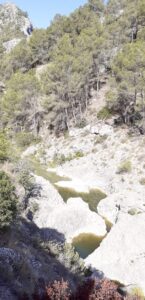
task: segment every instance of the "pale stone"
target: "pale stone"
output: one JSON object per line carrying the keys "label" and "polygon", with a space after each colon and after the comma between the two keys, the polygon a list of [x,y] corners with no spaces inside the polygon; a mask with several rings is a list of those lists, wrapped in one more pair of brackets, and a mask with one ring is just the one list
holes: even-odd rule
{"label": "pale stone", "polygon": [[90,265],[94,268],[103,272],[105,276],[111,279],[119,282],[125,285],[135,285],[142,289],[145,294],[145,245],[144,241],[145,233],[145,213],[137,215],[133,216],[127,215],[121,216],[117,224],[113,226],[113,227],[107,236],[102,242],[99,248],[95,250],[92,254],[87,257],[85,261],[86,262],[86,266]]}
{"label": "pale stone", "polygon": [[100,201],[97,207],[97,209],[98,213],[108,221],[114,225],[117,221],[120,215],[125,214],[129,214],[131,215],[136,214],[141,212],[145,212],[145,199],[143,193],[132,191],[128,191],[126,190],[122,193],[115,193]]}
{"label": "pale stone", "polygon": [[29,199],[30,206],[34,207],[33,206],[34,203],[38,205],[38,209],[34,214],[34,221],[38,227],[46,227],[47,220],[49,219],[50,215],[53,211],[55,209],[59,206],[60,207],[64,205],[64,202],[62,198],[57,191],[50,182],[46,180],[42,177],[38,176],[35,175],[34,178],[35,176],[36,185],[40,186],[39,192],[37,196],[34,197]]}
{"label": "pale stone", "polygon": [[6,49],[6,53],[10,53],[13,48],[19,43],[20,43],[21,39],[19,38],[15,38],[13,39],[3,43],[4,48]]}
{"label": "pale stone", "polygon": [[60,181],[54,184],[58,187],[60,187],[68,189],[72,189],[77,192],[80,192],[89,193],[89,189],[88,185],[84,184],[81,180],[77,179],[72,179],[74,180],[66,181]]}
{"label": "pale stone", "polygon": [[38,146],[37,145],[33,145],[29,147],[22,153],[21,158],[23,158],[27,157],[31,155],[33,155],[37,152],[38,148]]}
{"label": "pale stone", "polygon": [[63,234],[68,242],[71,242],[73,238],[83,233],[92,234],[93,234],[100,237],[104,237],[106,233],[106,226],[104,220],[98,215],[94,212],[90,211],[87,203],[86,203],[80,198],[70,198],[64,206],[58,206],[49,216],[46,221],[46,224],[47,228],[52,228],[57,230]]}

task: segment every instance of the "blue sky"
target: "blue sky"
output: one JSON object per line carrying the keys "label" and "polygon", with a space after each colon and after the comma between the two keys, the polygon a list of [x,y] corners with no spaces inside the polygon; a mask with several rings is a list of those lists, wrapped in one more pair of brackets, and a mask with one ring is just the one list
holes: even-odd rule
{"label": "blue sky", "polygon": [[57,13],[65,15],[67,15],[83,4],[87,3],[87,0],[37,0],[9,0],[3,1],[0,0],[0,4],[7,2],[13,2],[23,10],[28,12],[30,18],[32,22],[35,27],[47,27],[50,23],[50,22]]}

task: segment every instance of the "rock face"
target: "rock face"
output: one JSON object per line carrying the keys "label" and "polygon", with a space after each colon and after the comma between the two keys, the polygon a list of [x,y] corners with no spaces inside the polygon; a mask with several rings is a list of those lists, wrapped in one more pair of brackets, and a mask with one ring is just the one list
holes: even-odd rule
{"label": "rock face", "polygon": [[14,4],[10,3],[6,3],[4,4],[0,4],[0,30],[1,40],[3,47],[6,51],[6,53],[9,53],[21,40],[23,38],[30,35],[33,30],[33,28],[32,24],[27,15],[28,14],[24,12],[20,9]]}
{"label": "rock face", "polygon": [[15,38],[11,40],[3,43],[3,47],[6,49],[6,53],[10,53],[11,51],[21,40],[20,38]]}
{"label": "rock face", "polygon": [[39,194],[34,197],[29,199],[30,206],[32,207],[32,211],[35,206],[34,222],[37,224],[38,227],[47,227],[47,221],[50,217],[50,215],[54,209],[56,209],[59,205],[59,207],[64,205],[63,199],[61,197],[57,191],[48,181],[41,177],[35,175],[34,178],[35,176],[36,185],[39,186],[40,186],[39,193]]}
{"label": "rock face", "polygon": [[89,193],[89,186],[85,185],[82,181],[77,179],[78,180],[72,179],[74,180],[66,181],[60,181],[55,184],[58,187],[60,187],[68,189],[72,189],[76,192],[80,192]]}
{"label": "rock face", "polygon": [[101,122],[96,125],[92,127],[91,127],[90,131],[92,134],[96,134],[97,136],[97,134],[101,136],[109,136],[113,134],[113,127],[109,125],[105,124],[102,124]]}
{"label": "rock face", "polygon": [[71,242],[73,238],[83,233],[90,233],[95,235],[101,237],[105,236],[106,232],[106,226],[104,220],[99,216],[95,213],[90,211],[87,203],[86,203],[80,198],[71,198],[66,202],[68,203],[57,207],[49,216],[45,221],[46,227],[54,228],[55,229],[64,234],[65,237],[68,242]]}
{"label": "rock face", "polygon": [[115,224],[120,216],[125,214],[134,215],[145,211],[145,200],[143,194],[143,193],[132,191],[126,191],[121,194],[122,193],[117,193],[113,194],[102,200],[100,202],[97,207],[97,209],[98,213],[108,221],[113,224]]}
{"label": "rock face", "polygon": [[127,215],[121,216],[116,225],[114,225],[111,231],[103,241],[98,249],[93,252],[86,260],[86,266],[90,265],[95,268],[103,272],[105,276],[113,280],[119,281],[122,284],[131,286],[135,285],[142,289],[145,294],[145,267],[145,245],[144,241],[145,231],[145,213],[144,213],[133,216]]}

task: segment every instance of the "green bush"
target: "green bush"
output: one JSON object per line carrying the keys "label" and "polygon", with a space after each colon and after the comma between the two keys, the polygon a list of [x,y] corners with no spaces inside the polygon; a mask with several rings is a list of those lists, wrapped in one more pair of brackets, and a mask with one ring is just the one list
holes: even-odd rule
{"label": "green bush", "polygon": [[6,137],[6,134],[2,132],[0,132],[0,161],[3,161],[8,159],[8,153],[9,145],[8,141]]}
{"label": "green bush", "polygon": [[2,171],[0,171],[0,228],[8,227],[14,219],[17,209],[17,198],[15,192],[15,188],[11,181],[10,177],[4,172]]}
{"label": "green bush", "polygon": [[109,111],[108,106],[107,108],[106,106],[102,108],[97,114],[98,119],[102,119],[100,120],[105,119],[109,119],[107,118],[111,117],[111,114],[112,116],[110,109]]}
{"label": "green bush", "polygon": [[24,187],[25,191],[26,194],[32,190],[34,186],[34,178],[31,174],[29,170],[25,169],[24,169],[20,171],[19,176],[19,183]]}
{"label": "green bush", "polygon": [[123,173],[127,173],[131,172],[132,168],[132,166],[131,161],[127,160],[126,160],[122,162],[118,168],[117,173],[119,174]]}
{"label": "green bush", "polygon": [[26,132],[20,132],[18,133],[17,133],[16,137],[16,141],[18,145],[18,146],[23,147],[27,147],[31,145],[33,142],[33,144],[39,142],[40,140],[39,138],[35,137],[32,133]]}

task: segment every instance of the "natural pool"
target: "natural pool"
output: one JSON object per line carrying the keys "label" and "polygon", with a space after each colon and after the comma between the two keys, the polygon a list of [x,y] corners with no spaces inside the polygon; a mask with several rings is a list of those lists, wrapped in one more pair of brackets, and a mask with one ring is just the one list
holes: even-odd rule
{"label": "natural pool", "polygon": [[[69,181],[70,179],[71,178],[59,176],[57,173],[49,171],[46,170],[46,167],[37,162],[38,161],[31,160],[31,165],[33,168],[36,175],[44,177],[47,180],[54,185],[65,202],[70,198],[72,198],[81,197],[84,201],[88,203],[91,210],[96,212],[97,210],[97,206],[100,200],[104,199],[107,195],[99,189],[96,188],[90,189],[88,193],[86,192],[78,192],[71,188],[57,186],[54,184],[60,181]],[[85,258],[95,250],[100,244],[103,238],[98,237],[90,233],[88,234],[83,233],[85,234],[81,234],[73,239],[72,243],[76,251],[79,253],[80,257]]]}
{"label": "natural pool", "polygon": [[65,187],[55,186],[60,194],[66,203],[69,198],[74,198],[79,197],[83,199],[83,200],[89,204],[89,208],[93,211],[96,211],[99,201],[105,198],[106,198],[107,195],[99,189],[95,188],[91,189],[90,190],[87,194],[87,192],[78,192],[71,188]]}
{"label": "natural pool", "polygon": [[72,244],[77,252],[79,253],[80,257],[84,259],[90,254],[97,248],[98,248],[100,244],[103,239],[102,237],[98,237],[92,234],[87,234],[83,233],[85,234],[80,234],[79,236],[74,238],[72,242]]}

